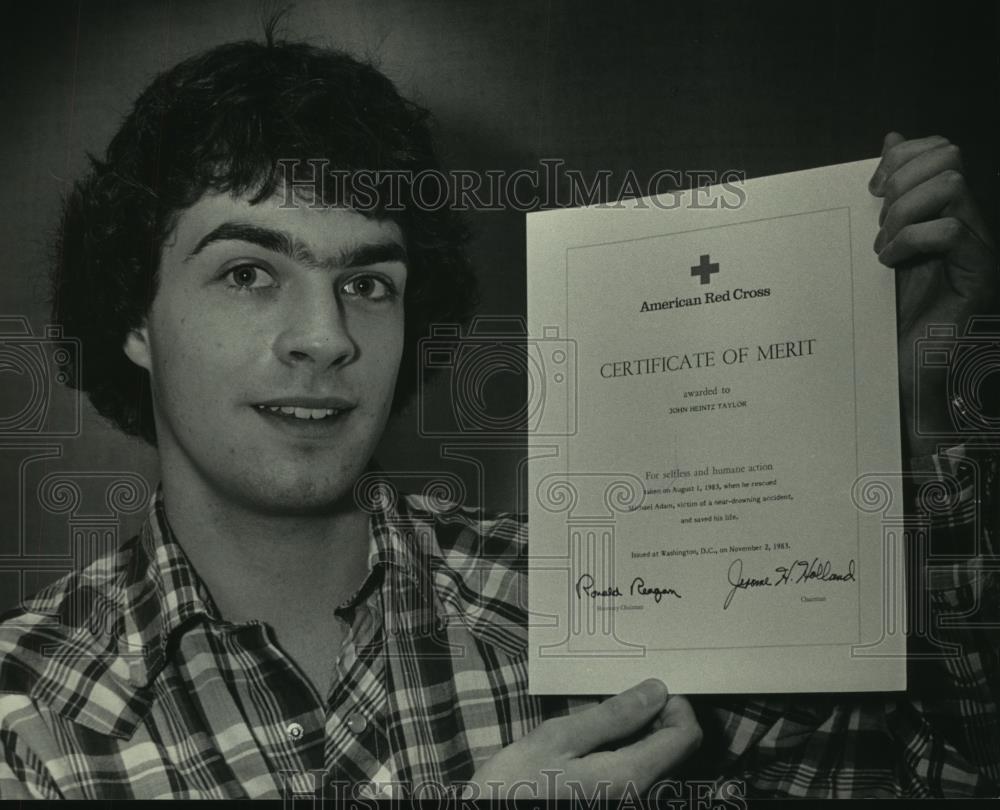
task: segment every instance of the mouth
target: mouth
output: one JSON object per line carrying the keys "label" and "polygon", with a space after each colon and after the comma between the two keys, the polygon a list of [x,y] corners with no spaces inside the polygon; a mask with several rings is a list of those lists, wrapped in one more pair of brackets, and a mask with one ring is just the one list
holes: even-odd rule
{"label": "mouth", "polygon": [[262,414],[279,418],[302,422],[331,421],[348,412],[352,408],[346,407],[332,408],[328,407],[324,408],[307,407],[288,405],[254,405],[255,409]]}
{"label": "mouth", "polygon": [[357,406],[357,402],[337,396],[319,397],[301,397],[287,396],[280,399],[275,399],[254,404],[253,408],[270,425],[290,437],[312,439],[325,439],[337,434],[352,410]]}

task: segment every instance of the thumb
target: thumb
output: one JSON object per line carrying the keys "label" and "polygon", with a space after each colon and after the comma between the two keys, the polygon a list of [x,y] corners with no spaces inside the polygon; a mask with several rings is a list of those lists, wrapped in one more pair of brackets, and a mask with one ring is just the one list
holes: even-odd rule
{"label": "thumb", "polygon": [[887,151],[905,140],[904,136],[898,132],[894,131],[890,131],[884,137],[881,155],[884,157]]}
{"label": "thumb", "polygon": [[877,196],[881,196],[884,190],[884,184],[888,177],[888,172],[886,168],[886,156],[889,150],[895,146],[905,141],[905,137],[901,134],[895,131],[891,131],[884,136],[881,154],[881,159],[872,177],[869,182],[869,191]]}
{"label": "thumb", "polygon": [[603,745],[619,740],[638,731],[657,716],[663,708],[669,695],[667,687],[659,679],[649,679],[578,714],[562,719],[567,742],[575,756],[582,756]]}

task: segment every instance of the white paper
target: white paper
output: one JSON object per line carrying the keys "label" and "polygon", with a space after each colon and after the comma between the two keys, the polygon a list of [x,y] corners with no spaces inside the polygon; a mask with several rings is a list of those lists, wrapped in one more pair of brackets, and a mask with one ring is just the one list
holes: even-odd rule
{"label": "white paper", "polygon": [[648,677],[660,677],[676,693],[813,692],[905,689],[901,528],[883,525],[881,512],[864,508],[866,482],[876,481],[894,496],[900,465],[898,393],[893,272],[879,265],[872,250],[880,204],[866,189],[877,161],[864,161],[632,203],[628,208],[587,208],[529,214],[527,226],[529,346],[537,356],[529,457],[531,691],[537,694],[614,694]]}

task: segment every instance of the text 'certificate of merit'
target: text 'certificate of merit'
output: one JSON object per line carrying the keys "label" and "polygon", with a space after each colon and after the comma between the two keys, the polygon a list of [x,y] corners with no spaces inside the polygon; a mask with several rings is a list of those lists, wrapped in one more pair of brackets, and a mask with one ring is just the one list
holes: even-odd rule
{"label": "text 'certificate of merit'", "polygon": [[886,520],[885,499],[899,505],[900,443],[894,276],[873,253],[880,203],[866,188],[877,161],[869,160],[630,202],[627,207],[586,207],[527,215],[529,358],[538,355],[529,405],[543,415],[529,425],[530,574],[529,579],[530,686],[534,694],[611,694],[657,676],[676,694],[905,690],[904,568],[901,524]]}

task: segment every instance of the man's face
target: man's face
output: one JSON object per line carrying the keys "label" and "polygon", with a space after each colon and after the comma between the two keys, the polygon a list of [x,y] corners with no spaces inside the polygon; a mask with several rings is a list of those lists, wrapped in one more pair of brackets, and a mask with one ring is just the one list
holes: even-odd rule
{"label": "man's face", "polygon": [[315,514],[329,509],[350,490],[374,452],[389,415],[403,344],[404,325],[405,243],[398,225],[341,209],[279,208],[277,198],[254,205],[228,195],[209,195],[181,213],[162,251],[159,284],[145,327],[129,336],[124,347],[130,359],[150,371],[159,450],[165,485],[207,488],[213,497],[271,514]]}

